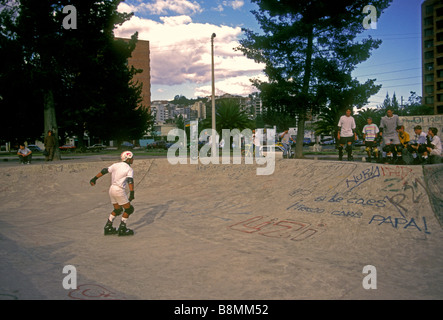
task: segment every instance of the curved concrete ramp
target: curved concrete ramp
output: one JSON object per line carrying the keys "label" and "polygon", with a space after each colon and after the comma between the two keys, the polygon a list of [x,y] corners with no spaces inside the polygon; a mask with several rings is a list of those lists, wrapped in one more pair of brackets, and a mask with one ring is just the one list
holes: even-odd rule
{"label": "curved concrete ramp", "polygon": [[[113,161],[50,164],[0,168],[1,189],[0,196],[0,299],[278,299],[443,299],[443,231],[437,217],[442,217],[442,165],[427,166],[424,174],[421,166],[400,166],[347,162],[300,160],[277,160],[274,174],[267,176],[257,176],[255,165],[170,165],[166,159],[143,159],[134,162],[136,191],[133,203],[135,210],[127,226],[135,230],[134,237],[103,236],[103,227],[112,208],[108,200],[109,175],[99,179],[95,187],[88,186],[90,178]],[[76,268],[77,289],[63,288],[63,282],[68,273],[62,273],[67,264]]]}

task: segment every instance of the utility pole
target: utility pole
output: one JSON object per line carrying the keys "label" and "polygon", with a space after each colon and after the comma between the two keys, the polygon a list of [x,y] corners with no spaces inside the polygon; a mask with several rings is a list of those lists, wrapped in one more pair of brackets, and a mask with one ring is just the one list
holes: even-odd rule
{"label": "utility pole", "polygon": [[216,147],[216,134],[215,136],[216,128],[216,122],[215,115],[216,117],[215,108],[215,87],[214,66],[214,37],[215,39],[216,35],[214,32],[211,36],[211,48],[212,68],[212,138],[211,153],[213,157],[214,155],[215,157],[217,148]]}

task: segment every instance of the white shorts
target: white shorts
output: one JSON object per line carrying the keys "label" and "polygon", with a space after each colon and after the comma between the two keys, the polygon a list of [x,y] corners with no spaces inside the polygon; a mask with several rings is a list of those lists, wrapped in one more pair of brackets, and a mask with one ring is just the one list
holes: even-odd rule
{"label": "white shorts", "polygon": [[398,135],[382,135],[383,139],[384,145],[390,144],[392,139],[392,143],[395,144],[400,144],[399,138]]}
{"label": "white shorts", "polygon": [[128,197],[126,193],[125,189],[119,188],[121,187],[111,185],[109,192],[110,199],[112,204],[125,205],[123,204],[129,203]]}

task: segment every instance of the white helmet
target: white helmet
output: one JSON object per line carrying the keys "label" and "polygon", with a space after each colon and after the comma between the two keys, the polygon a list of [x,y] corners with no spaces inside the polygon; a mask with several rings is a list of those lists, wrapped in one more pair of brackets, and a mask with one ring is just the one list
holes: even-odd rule
{"label": "white helmet", "polygon": [[121,157],[120,155],[122,161],[125,161],[129,159],[133,158],[133,153],[129,151],[124,151],[121,155]]}

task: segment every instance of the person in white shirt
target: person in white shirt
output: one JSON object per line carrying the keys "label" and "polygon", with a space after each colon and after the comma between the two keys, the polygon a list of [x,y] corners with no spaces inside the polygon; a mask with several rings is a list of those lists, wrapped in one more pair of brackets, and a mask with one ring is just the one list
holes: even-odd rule
{"label": "person in white shirt", "polygon": [[253,131],[253,143],[255,147],[255,153],[256,157],[260,157],[262,156],[261,153],[261,134],[258,132],[254,130]]}
{"label": "person in white shirt", "polygon": [[[438,129],[434,127],[430,127],[428,133],[428,137],[429,137],[425,152],[423,154],[423,159],[425,163],[431,163],[431,157],[433,156],[439,158],[436,162],[440,162],[440,157],[442,154],[442,145],[441,140],[439,136],[437,136],[438,130]],[[428,160],[428,155],[431,156]]]}
{"label": "person in white shirt", "polygon": [[283,154],[283,158],[287,157],[291,157],[291,154],[289,154],[290,144],[290,139],[295,143],[296,141],[292,138],[290,134],[288,133],[289,129],[286,129],[281,135],[280,133],[281,142],[283,146],[284,149]]}
{"label": "person in white shirt", "polygon": [[396,129],[400,125],[400,121],[398,115],[393,114],[393,110],[389,107],[386,111],[386,116],[382,117],[380,123],[380,135],[383,139],[383,146],[382,148],[384,156],[386,153],[388,163],[393,163],[397,161],[398,157],[398,152],[397,148],[400,144],[398,133]]}
{"label": "person in white shirt", "polygon": [[346,114],[340,117],[338,125],[339,129],[337,137],[338,135],[339,148],[338,146],[339,154],[339,160],[341,161],[343,157],[343,148],[346,144],[346,149],[348,157],[348,161],[353,161],[352,148],[352,143],[358,138],[355,131],[356,127],[355,119],[351,116],[352,110],[349,108],[346,109]]}
{"label": "person in white shirt", "polygon": [[[109,167],[105,168],[90,180],[91,186],[94,186],[99,178],[108,173],[111,173],[111,185],[109,191],[109,195],[114,209],[111,213],[106,223],[104,230],[104,235],[110,235],[117,234],[120,236],[134,235],[133,230],[127,228],[126,224],[129,217],[134,211],[134,207],[131,205],[131,201],[134,200],[134,189],[133,170],[130,165],[133,163],[134,157],[132,152],[128,151],[124,151],[121,155],[121,162],[115,163]],[[112,226],[114,219],[123,213],[120,225],[118,230]],[[130,193],[129,198],[126,193],[126,185],[128,185]]]}
{"label": "person in white shirt", "polygon": [[30,164],[32,159],[32,151],[28,148],[23,145],[25,144],[20,144],[17,154],[19,157],[20,163],[23,164]]}
{"label": "person in white shirt", "polygon": [[426,133],[422,131],[422,126],[418,125],[414,127],[414,131],[415,135],[408,145],[408,151],[412,154],[414,161],[413,159],[413,164],[420,164],[421,160],[420,154],[423,154],[426,150]]}
{"label": "person in white shirt", "polygon": [[372,122],[372,118],[370,116],[367,120],[367,124],[364,126],[362,131],[365,144],[365,149],[368,155],[367,162],[371,162],[372,153],[374,153],[376,161],[378,158],[378,153],[377,144],[376,140],[379,132],[379,129],[377,125]]}

